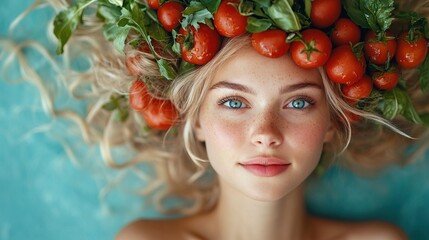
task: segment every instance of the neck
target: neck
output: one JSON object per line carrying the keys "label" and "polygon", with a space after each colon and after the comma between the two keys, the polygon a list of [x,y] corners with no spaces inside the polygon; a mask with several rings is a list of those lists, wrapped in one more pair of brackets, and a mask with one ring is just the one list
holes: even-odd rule
{"label": "neck", "polygon": [[221,193],[219,201],[215,211],[218,221],[218,227],[220,236],[219,239],[270,239],[274,240],[287,239],[303,239],[306,216],[303,187],[298,187],[286,196],[276,201],[266,202],[256,201],[233,190],[227,190],[225,185],[221,183]]}

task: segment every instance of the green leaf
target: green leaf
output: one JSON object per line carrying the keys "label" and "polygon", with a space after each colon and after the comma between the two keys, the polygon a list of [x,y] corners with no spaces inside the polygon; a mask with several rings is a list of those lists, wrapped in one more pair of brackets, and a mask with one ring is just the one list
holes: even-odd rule
{"label": "green leaf", "polygon": [[58,45],[56,50],[57,54],[62,54],[64,50],[64,47],[70,38],[72,34],[77,28],[82,21],[83,10],[91,4],[97,0],[79,0],[77,4],[66,9],[58,13],[55,18],[53,23],[54,25],[54,34],[58,40]]}
{"label": "green leaf", "polygon": [[310,18],[311,10],[311,1],[313,0],[304,0],[305,8],[305,12],[308,18],[309,16]]}
{"label": "green leaf", "polygon": [[155,22],[160,24],[157,16],[157,12],[155,10],[148,8],[145,11],[145,12],[150,19]]}
{"label": "green leaf", "polygon": [[174,52],[178,55],[180,56],[181,54],[181,48],[179,42],[176,41],[178,35],[177,31],[173,29],[172,32],[173,40],[173,44],[172,48],[173,52]]}
{"label": "green leaf", "polygon": [[102,108],[108,111],[112,111],[116,109],[118,106],[118,102],[113,99],[110,100],[110,101],[104,104],[103,104]]}
{"label": "green leaf", "polygon": [[384,103],[383,114],[386,118],[390,120],[394,118],[399,114],[403,113],[405,100],[400,92],[395,89],[394,89],[390,91],[389,91],[384,94]]}
{"label": "green leaf", "polygon": [[77,6],[73,6],[63,11],[56,15],[54,22],[54,35],[58,38],[57,54],[62,54],[64,50],[63,51],[64,46],[67,42],[73,33],[77,28],[81,21],[82,13]]}
{"label": "green leaf", "polygon": [[260,19],[255,17],[249,16],[251,17],[248,17],[246,29],[248,32],[255,33],[264,31],[270,28],[272,25],[273,24],[271,20],[267,19]]}
{"label": "green leaf", "polygon": [[131,28],[132,27],[130,27],[126,25],[122,27],[114,23],[109,23],[104,25],[103,32],[105,38],[110,41],[113,41],[115,49],[122,53],[124,52],[125,45],[125,41]]}
{"label": "green leaf", "polygon": [[199,23],[201,23],[206,24],[206,20],[209,19],[213,19],[213,17],[212,13],[207,10],[206,7],[199,2],[192,1],[190,4],[182,13],[184,17],[182,21],[181,26],[186,29],[188,26],[192,26],[196,29],[200,28],[199,27]]}
{"label": "green leaf", "polygon": [[114,22],[118,21],[118,20],[121,15],[121,13],[120,8],[116,7],[113,7],[102,4],[99,4],[98,11],[98,15],[105,19],[105,22]]}
{"label": "green leaf", "polygon": [[184,74],[194,69],[195,69],[195,65],[190,63],[183,60],[180,62],[179,71],[178,70],[179,75],[180,75]]}
{"label": "green leaf", "polygon": [[126,109],[120,108],[119,107],[115,113],[115,119],[121,122],[125,122],[127,119],[129,115],[129,111]]}
{"label": "green leaf", "polygon": [[420,115],[420,119],[422,120],[422,124],[427,127],[429,127],[429,112],[425,112],[427,113],[424,113]]}
{"label": "green leaf", "polygon": [[160,25],[156,24],[152,24],[148,29],[148,33],[150,36],[152,38],[160,42],[167,42],[170,37],[170,36],[164,28]]}
{"label": "green leaf", "polygon": [[387,119],[391,119],[395,118],[399,114],[405,117],[406,119],[415,123],[423,123],[416,111],[410,99],[405,91],[396,88],[389,91],[384,94],[384,105],[383,114]]}
{"label": "green leaf", "polygon": [[192,1],[185,9],[182,13],[182,15],[191,15],[201,10],[207,9],[206,8],[202,3],[194,1]]}
{"label": "green leaf", "polygon": [[123,3],[123,0],[108,0],[111,4],[121,7],[122,7]]}
{"label": "green leaf", "polygon": [[368,24],[373,31],[377,33],[384,32],[389,29],[393,19],[392,14],[394,7],[394,0],[361,0],[360,6],[366,19]]}
{"label": "green leaf", "polygon": [[252,1],[254,2],[261,8],[267,8],[271,6],[271,0],[256,0]]}
{"label": "green leaf", "polygon": [[415,12],[409,11],[402,11],[397,14],[396,17],[403,20],[407,21],[409,23],[410,27],[409,26],[411,33],[412,33],[417,30],[424,34],[425,38],[429,38],[429,28],[427,19],[423,16]]}
{"label": "green leaf", "polygon": [[360,6],[361,5],[359,0],[341,0],[342,4],[347,13],[351,20],[363,28],[369,28],[369,27],[368,23]]}
{"label": "green leaf", "polygon": [[158,65],[160,70],[161,75],[167,79],[169,80],[173,80],[176,78],[177,74],[175,70],[171,64],[167,61],[164,59],[159,59],[161,60],[157,60]]}
{"label": "green leaf", "polygon": [[426,55],[426,57],[424,61],[420,67],[419,68],[420,73],[419,76],[419,82],[421,90],[426,93],[429,91],[429,55]]}
{"label": "green leaf", "polygon": [[212,12],[212,14],[216,12],[220,4],[221,0],[214,0],[216,1],[210,0],[201,0],[201,2],[207,9],[211,14]]}
{"label": "green leaf", "polygon": [[113,40],[114,46],[119,52],[123,53],[124,51],[125,45],[125,41],[131,28],[131,27],[126,26],[124,27],[118,27],[115,32],[115,36]]}
{"label": "green leaf", "polygon": [[267,8],[267,12],[268,16],[272,19],[276,26],[283,30],[288,32],[292,32],[299,31],[301,28],[300,20],[296,13],[292,10],[291,6],[287,0],[278,0],[273,2],[271,6]]}

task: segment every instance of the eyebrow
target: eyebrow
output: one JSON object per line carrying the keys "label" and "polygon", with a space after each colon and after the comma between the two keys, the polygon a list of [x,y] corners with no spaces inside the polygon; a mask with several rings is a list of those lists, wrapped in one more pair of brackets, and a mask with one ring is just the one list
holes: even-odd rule
{"label": "eyebrow", "polygon": [[[222,81],[213,85],[210,89],[211,90],[221,88],[226,88],[243,92],[251,94],[255,94],[255,92],[250,88],[244,85],[236,83],[234,83],[226,81]],[[321,85],[316,83],[310,82],[302,82],[295,84],[287,85],[281,88],[279,91],[281,94],[294,91],[305,88],[314,88],[322,90],[323,89]]]}

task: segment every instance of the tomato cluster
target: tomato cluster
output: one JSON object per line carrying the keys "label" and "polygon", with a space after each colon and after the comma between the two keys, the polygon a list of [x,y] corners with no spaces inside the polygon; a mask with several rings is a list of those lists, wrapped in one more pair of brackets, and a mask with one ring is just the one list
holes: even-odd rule
{"label": "tomato cluster", "polygon": [[[340,0],[312,0],[311,5],[311,11],[308,15],[311,24],[307,26],[300,32],[287,32],[273,26],[265,30],[251,33],[251,42],[254,49],[263,56],[277,58],[289,53],[294,62],[299,66],[306,69],[323,67],[329,79],[334,82],[341,85],[341,89],[346,101],[352,104],[370,95],[374,87],[380,90],[389,90],[395,88],[400,78],[400,68],[415,68],[423,62],[427,53],[427,39],[419,31],[413,32],[409,31],[401,33],[397,37],[390,30],[379,32],[368,30],[364,31],[353,21],[344,15]],[[205,21],[200,21],[196,24],[183,24],[186,8],[181,1],[166,1],[160,4],[159,0],[149,0],[147,5],[155,11],[160,24],[168,32],[174,32],[175,40],[180,47],[181,59],[191,64],[202,65],[210,61],[220,49],[222,37],[234,37],[242,35],[248,31],[249,17],[239,12],[240,0],[222,0],[213,15],[213,27]],[[130,94],[130,103],[135,110],[141,112],[147,123],[156,118],[168,118],[168,124],[160,124],[164,127],[172,124],[171,119],[177,118],[177,113],[171,103],[165,102],[160,103],[144,90],[140,95],[134,88],[141,88],[142,81],[135,81]],[[127,67],[132,75],[139,76],[139,68],[135,68],[140,58],[136,56],[127,60]],[[163,49],[154,46],[156,54]],[[150,52],[148,48],[140,48],[144,52]],[[156,111],[152,105],[158,107]]]}
{"label": "tomato cluster", "polygon": [[164,99],[160,99],[156,98],[149,93],[143,81],[139,80],[135,80],[130,88],[129,99],[130,106],[134,111],[139,112],[149,127],[160,130],[166,130],[173,126],[175,122],[178,117],[177,111],[171,101]]}

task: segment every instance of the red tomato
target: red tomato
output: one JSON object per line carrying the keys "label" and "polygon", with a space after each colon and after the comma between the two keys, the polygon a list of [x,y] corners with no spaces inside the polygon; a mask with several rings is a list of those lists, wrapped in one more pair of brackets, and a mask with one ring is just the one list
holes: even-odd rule
{"label": "red tomato", "polygon": [[302,32],[302,41],[298,40],[291,43],[291,56],[294,62],[299,66],[306,69],[316,68],[321,66],[325,64],[328,60],[330,56],[332,49],[332,44],[329,38],[325,33],[320,30],[316,29],[307,29]]}
{"label": "red tomato", "polygon": [[311,23],[315,26],[319,28],[324,28],[328,27],[334,23],[339,17],[341,13],[341,4],[340,0],[313,0],[311,3],[311,12],[310,17]]}
{"label": "red tomato", "polygon": [[271,29],[273,30],[268,30],[261,32],[252,34],[251,39],[252,45],[257,52],[262,55],[268,57],[273,58],[277,58],[283,56],[289,50],[290,44],[286,42],[287,33],[281,30],[277,29]]}
{"label": "red tomato", "polygon": [[185,29],[181,28],[179,31],[179,33],[185,36],[189,34],[193,35],[193,42],[194,44],[192,49],[187,49],[182,42],[181,45],[182,59],[188,62],[193,64],[202,65],[206,63],[212,59],[216,54],[219,50],[221,45],[221,40],[220,36],[217,31],[212,29],[204,24],[199,24],[198,31],[194,27],[190,27],[190,32],[188,33]]}
{"label": "red tomato", "polygon": [[335,24],[335,25],[331,33],[331,39],[334,46],[336,46],[353,43],[351,44],[353,45],[359,42],[361,37],[361,32],[359,26],[349,19],[347,18],[340,18]]}
{"label": "red tomato", "polygon": [[171,127],[174,123],[178,116],[177,110],[172,103],[168,100],[159,99],[155,98],[148,93],[147,89],[143,81],[139,80],[135,80],[132,85],[130,89],[129,96],[129,100],[130,106],[135,112],[140,112],[146,123],[150,127],[156,129],[162,130],[166,130]]}
{"label": "red tomato", "polygon": [[238,4],[241,2],[237,0],[222,0],[219,6],[217,11],[214,15],[214,24],[216,28],[220,35],[227,37],[233,37],[241,35],[246,32],[247,20],[248,16],[242,16],[237,9],[233,4]]}
{"label": "red tomato", "polygon": [[358,59],[353,52],[351,45],[341,45],[334,49],[333,50],[331,56],[325,65],[325,70],[328,76],[332,81],[336,83],[345,84],[349,85],[354,83],[361,79],[365,72],[366,64],[365,59],[363,55]]}
{"label": "red tomato", "polygon": [[365,37],[364,51],[369,61],[376,64],[381,65],[385,64],[388,58],[393,59],[396,52],[397,45],[393,33],[389,32],[386,32],[386,35],[389,39],[384,42],[377,39],[376,33],[372,31],[368,31]]}
{"label": "red tomato", "polygon": [[156,10],[160,7],[160,3],[159,0],[147,0],[147,3],[149,7],[155,10]]}
{"label": "red tomato", "polygon": [[363,75],[361,79],[354,83],[349,85],[342,85],[342,89],[341,87],[342,92],[346,98],[346,100],[350,102],[351,103],[355,103],[357,100],[368,97],[371,93],[373,88],[372,78],[367,75]]}
{"label": "red tomato", "polygon": [[362,117],[351,112],[347,111],[346,110],[345,114],[349,122],[350,120],[350,123],[357,123],[361,121],[362,119]]}
{"label": "red tomato", "polygon": [[177,111],[171,101],[167,100],[156,99],[152,99],[150,103],[141,113],[142,116],[149,127],[160,130],[168,130],[175,122],[178,117]]}
{"label": "red tomato", "polygon": [[129,92],[129,99],[130,107],[135,111],[142,111],[148,106],[150,102],[153,97],[149,94],[145,85],[143,81],[139,80],[135,80],[132,85]]}
{"label": "red tomato", "polygon": [[402,32],[399,36],[398,41],[398,45],[396,57],[396,60],[399,65],[404,68],[414,68],[420,65],[424,60],[426,56],[427,52],[427,46],[428,42],[421,33],[415,31],[415,36],[417,40],[413,41],[413,42],[409,40],[409,32]]}
{"label": "red tomato", "polygon": [[399,75],[397,72],[393,71],[394,72],[377,72],[372,75],[372,78],[374,82],[374,85],[379,89],[384,90],[388,90],[392,89],[396,86],[399,81]]}
{"label": "red tomato", "polygon": [[[138,50],[147,53],[151,53],[149,46],[145,41],[141,41],[143,42],[139,45]],[[156,53],[158,53],[158,54],[163,52],[163,48],[157,41],[153,40],[151,40],[152,46],[153,46]]]}
{"label": "red tomato", "polygon": [[170,1],[165,3],[160,6],[157,12],[158,19],[161,24],[164,28],[166,30],[170,32],[179,25],[183,17],[182,18],[182,13],[184,9],[184,7],[178,2],[174,1]]}

